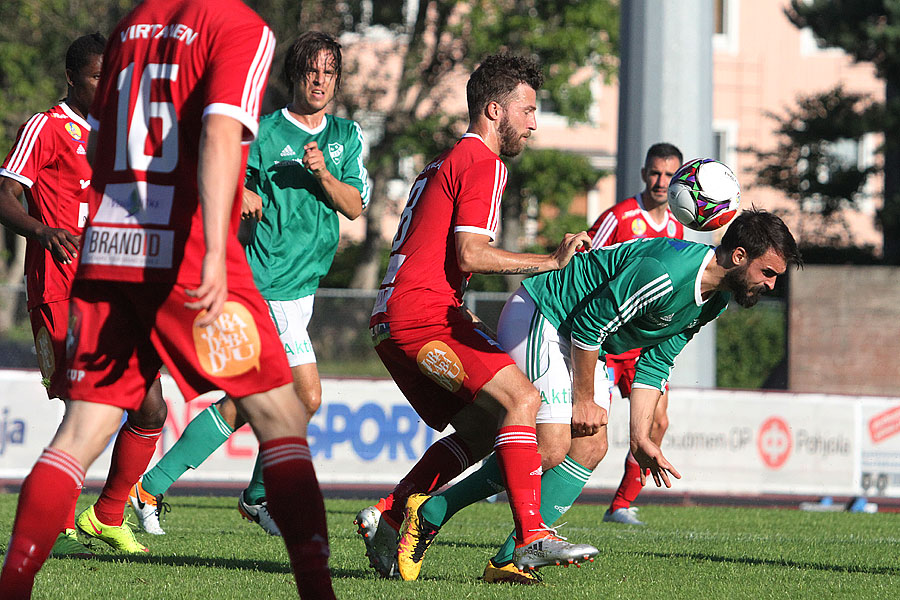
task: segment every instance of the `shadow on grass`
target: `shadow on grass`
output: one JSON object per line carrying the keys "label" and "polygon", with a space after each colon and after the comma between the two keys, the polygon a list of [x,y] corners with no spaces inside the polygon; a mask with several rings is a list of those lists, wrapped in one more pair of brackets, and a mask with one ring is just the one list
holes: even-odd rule
{"label": "shadow on grass", "polygon": [[837,565],[787,560],[767,559],[748,557],[731,557],[700,553],[676,553],[648,552],[641,554],[663,558],[679,558],[697,561],[704,561],[778,567],[786,567],[794,569],[811,570],[842,573],[854,573],[878,575],[900,575],[900,567],[855,566],[849,565]]}

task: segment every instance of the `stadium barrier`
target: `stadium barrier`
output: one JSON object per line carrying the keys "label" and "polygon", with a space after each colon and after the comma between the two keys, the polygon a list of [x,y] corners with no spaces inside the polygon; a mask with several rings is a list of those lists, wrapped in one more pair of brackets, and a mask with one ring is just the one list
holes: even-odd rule
{"label": "stadium barrier", "polygon": [[[674,483],[673,491],[721,494],[770,494],[900,496],[900,398],[866,397],[678,388],[671,391],[669,410],[670,426],[662,449],[684,478]],[[308,437],[320,481],[329,484],[394,484],[439,436],[421,422],[390,379],[325,379],[323,383],[323,405],[310,424]],[[62,415],[62,402],[47,400],[38,371],[0,369],[0,480],[19,480],[25,476],[53,434]],[[236,432],[203,466],[184,475],[183,480],[221,483],[246,481],[251,473],[257,445],[247,425]],[[612,404],[609,429],[610,451],[587,485],[597,488],[615,488],[619,482],[628,442],[628,403],[615,396]],[[170,413],[153,463],[174,443],[187,423],[219,396],[212,393],[185,404],[171,378],[164,375],[163,386]],[[102,481],[105,477],[112,445],[88,471],[88,481]]]}

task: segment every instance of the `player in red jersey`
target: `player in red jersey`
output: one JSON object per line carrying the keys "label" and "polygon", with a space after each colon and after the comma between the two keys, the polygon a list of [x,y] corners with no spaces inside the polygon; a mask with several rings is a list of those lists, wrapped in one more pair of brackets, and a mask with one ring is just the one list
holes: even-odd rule
{"label": "player in red jersey", "polygon": [[396,529],[405,501],[412,493],[429,491],[449,481],[491,450],[492,441],[504,474],[516,525],[516,561],[526,568],[582,560],[597,552],[592,546],[566,543],[542,523],[539,512],[541,458],[536,449],[535,418],[541,400],[538,392],[499,346],[461,311],[463,291],[471,273],[536,273],[563,268],[578,247],[587,245],[587,234],[567,234],[555,252],[545,255],[512,253],[492,246],[500,221],[500,205],[508,171],[499,157],[519,154],[535,127],[536,93],[543,80],[538,64],[532,60],[506,55],[489,56],[470,77],[467,87],[470,126],[460,142],[427,165],[414,182],[394,240],[389,265],[380,289],[370,324],[377,353],[408,400],[427,424],[439,431],[452,424],[456,432],[434,443],[388,498],[359,512],[356,521],[367,547],[371,564],[383,576],[394,576],[398,565],[401,577],[415,580],[423,553],[436,534],[407,503],[404,531],[398,549]]}
{"label": "player in red jersey", "polygon": [[233,397],[259,438],[269,510],[283,534],[301,598],[332,598],[324,506],[305,437],[306,414],[293,389],[291,375],[281,343],[254,282],[236,235],[240,217],[240,195],[248,141],[257,133],[259,108],[276,42],[266,24],[239,0],[145,0],[114,29],[106,49],[101,78],[88,120],[93,129],[87,154],[95,168],[88,194],[89,211],[72,298],[67,344],[67,373],[55,375],[50,389],[71,400],[60,428],[24,483],[0,581],[6,598],[27,598],[85,473],[122,417],[122,409],[137,408],[164,361],[187,399],[218,388]]}
{"label": "player in red jersey", "polygon": [[[667,192],[670,179],[684,161],[679,148],[667,143],[658,143],[649,147],[641,173],[646,188],[638,195],[618,203],[601,214],[589,230],[592,248],[598,248],[638,238],[653,237],[668,237],[684,239],[684,228],[668,208]],[[639,466],[629,451],[625,461],[625,472],[610,507],[604,515],[603,521],[637,525],[644,525],[636,516],[637,508],[630,506],[642,489]],[[618,386],[623,398],[629,397],[635,372],[635,363],[640,354],[640,348],[620,355],[606,354],[606,364],[611,384]],[[668,402],[668,390],[660,398],[655,411],[650,437],[655,444],[660,445],[668,426],[667,406]]]}
{"label": "player in red jersey", "polygon": [[[65,100],[48,111],[34,115],[20,129],[15,144],[0,169],[0,222],[27,239],[25,265],[27,302],[39,364],[45,385],[49,385],[53,373],[64,365],[68,304],[77,263],[77,246],[89,211],[84,192],[91,180],[91,169],[86,158],[86,147],[90,127],[85,120],[99,80],[105,39],[98,33],[77,38],[67,50],[66,65],[68,92]],[[165,421],[167,412],[159,382],[154,380],[140,409],[132,411],[117,437],[109,477],[97,503],[91,508],[101,526],[101,533],[92,535],[125,552],[146,552],[146,548],[138,542],[129,528],[123,524],[123,504],[131,487],[148,464]],[[74,503],[52,550],[53,555],[90,555],[89,550],[76,539]],[[17,200],[24,192],[27,209]]]}

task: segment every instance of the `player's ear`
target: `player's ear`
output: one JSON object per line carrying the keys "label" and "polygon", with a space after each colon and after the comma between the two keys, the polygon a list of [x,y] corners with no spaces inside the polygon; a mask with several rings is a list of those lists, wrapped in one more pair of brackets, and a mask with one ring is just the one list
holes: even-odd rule
{"label": "player's ear", "polygon": [[742,247],[738,246],[732,251],[731,257],[732,263],[736,266],[741,266],[744,262],[748,260],[748,256],[746,250]]}
{"label": "player's ear", "polygon": [[485,107],[485,116],[492,121],[500,120],[503,108],[499,102],[493,101],[489,101]]}
{"label": "player's ear", "polygon": [[67,83],[69,87],[75,87],[75,78],[77,74],[73,71],[69,69],[65,69]]}

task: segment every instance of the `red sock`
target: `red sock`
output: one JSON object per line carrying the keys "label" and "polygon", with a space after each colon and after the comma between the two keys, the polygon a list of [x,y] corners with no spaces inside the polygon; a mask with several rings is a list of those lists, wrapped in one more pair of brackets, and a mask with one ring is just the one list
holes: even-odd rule
{"label": "red sock", "polygon": [[624,474],[610,507],[609,511],[612,512],[620,508],[629,508],[632,502],[637,498],[643,487],[640,481],[640,468],[630,451],[626,457]]}
{"label": "red sock", "polygon": [[130,490],[145,471],[154,453],[162,428],[150,429],[143,429],[125,422],[116,438],[107,480],[99,498],[94,506],[95,515],[100,522],[107,525],[120,526],[123,521],[124,510]]}
{"label": "red sock", "polygon": [[441,487],[467,469],[472,463],[471,451],[458,434],[454,433],[438,440],[429,447],[423,456],[388,496],[378,502],[383,503],[382,517],[397,530],[403,519],[403,512],[407,498],[414,493],[428,493]]}
{"label": "red sock", "polygon": [[324,503],[313,466],[307,441],[301,437],[284,437],[260,443],[260,452],[268,511],[280,529],[289,557],[300,597],[307,599],[335,599],[328,566],[329,548]]}
{"label": "red sock", "polygon": [[22,485],[12,532],[0,577],[0,588],[4,599],[30,598],[35,576],[47,558],[57,537],[64,527],[66,516],[76,501],[83,483],[85,472],[83,467],[71,456],[57,449],[46,448]]}
{"label": "red sock", "polygon": [[537,451],[536,432],[535,427],[517,425],[500,428],[494,447],[506,484],[507,491],[515,523],[517,544],[523,543],[536,534],[532,533],[543,526],[540,509],[541,458]]}

